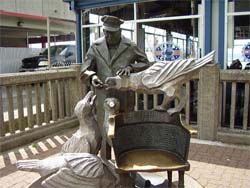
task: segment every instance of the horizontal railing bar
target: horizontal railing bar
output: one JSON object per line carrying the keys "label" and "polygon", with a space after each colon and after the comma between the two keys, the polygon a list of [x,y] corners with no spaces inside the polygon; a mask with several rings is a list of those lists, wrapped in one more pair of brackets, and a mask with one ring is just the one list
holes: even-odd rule
{"label": "horizontal railing bar", "polygon": [[240,82],[250,82],[250,71],[248,70],[221,70],[220,73],[220,77],[221,81],[232,81],[237,82],[235,81]]}
{"label": "horizontal railing bar", "polygon": [[198,80],[199,78],[199,74],[194,74],[191,79],[192,80]]}
{"label": "horizontal railing bar", "polygon": [[249,135],[249,130],[239,129],[230,129],[226,127],[220,127],[218,130],[218,132],[222,132],[227,133],[234,134]]}
{"label": "horizontal railing bar", "polygon": [[77,76],[77,72],[71,69],[62,69],[58,70],[51,70],[47,71],[31,72],[20,73],[4,74],[0,75],[0,86],[9,85],[22,85],[30,83],[38,82],[42,82],[51,80],[64,79],[70,78],[74,78]]}

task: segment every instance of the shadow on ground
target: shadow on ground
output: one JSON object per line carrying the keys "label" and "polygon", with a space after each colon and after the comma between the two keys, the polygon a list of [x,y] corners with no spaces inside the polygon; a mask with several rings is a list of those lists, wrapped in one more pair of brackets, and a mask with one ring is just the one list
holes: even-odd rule
{"label": "shadow on ground", "polygon": [[31,144],[27,145],[8,151],[4,152],[0,154],[0,171],[1,177],[6,176],[12,173],[13,172],[17,171],[16,164],[17,160],[36,159],[42,159],[60,152],[61,148],[62,145],[71,137],[72,133],[75,129],[71,129],[69,130],[64,130],[53,135],[51,135],[45,138],[35,141]]}

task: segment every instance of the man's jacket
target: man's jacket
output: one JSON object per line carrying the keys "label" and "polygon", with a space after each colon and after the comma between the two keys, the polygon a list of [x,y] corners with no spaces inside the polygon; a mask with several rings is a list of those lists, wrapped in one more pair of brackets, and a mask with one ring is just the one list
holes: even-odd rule
{"label": "man's jacket", "polygon": [[[145,53],[137,47],[135,43],[124,37],[122,37],[118,48],[114,54],[112,58],[110,58],[109,52],[104,36],[94,42],[89,49],[86,55],[84,62],[82,66],[81,75],[81,79],[86,83],[90,83],[90,77],[95,73],[101,80],[104,84],[106,78],[111,76],[115,76],[117,71],[122,68],[129,66],[133,67],[133,72],[138,72],[143,70],[147,68],[149,63]],[[123,92],[114,90],[96,89],[97,98],[97,116],[104,116],[103,115],[103,111],[102,114],[98,113],[99,110],[104,111],[103,105],[105,98],[113,97],[117,98],[120,102],[120,111],[125,112],[130,111],[134,109],[135,102],[134,101],[134,93],[129,91],[127,92]],[[90,71],[94,71],[90,74],[86,73]]]}

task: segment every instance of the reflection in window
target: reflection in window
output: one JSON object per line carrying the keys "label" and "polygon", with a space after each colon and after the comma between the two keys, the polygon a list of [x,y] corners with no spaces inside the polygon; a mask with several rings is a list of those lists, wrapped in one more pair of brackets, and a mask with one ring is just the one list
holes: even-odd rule
{"label": "reflection in window", "polygon": [[95,24],[101,23],[100,22],[100,16],[99,16],[95,14],[89,14],[89,22]]}
{"label": "reflection in window", "polygon": [[133,39],[133,32],[128,30],[122,30],[122,35],[131,40]]}
{"label": "reflection in window", "polygon": [[[158,56],[157,47],[163,48],[161,47],[163,46],[164,48],[164,44],[169,45],[170,43],[173,47],[173,55],[179,55],[174,57],[179,58],[177,59],[193,57],[198,58],[199,56],[198,42],[198,38],[175,32],[171,32],[169,35],[166,30],[161,29],[152,27],[151,26],[143,25],[143,27],[145,31],[145,51],[149,60],[154,61],[161,60],[161,59],[156,58],[156,53]],[[173,60],[176,58],[168,59],[163,58],[162,60],[169,60]],[[177,51],[175,53],[175,50],[179,50]],[[188,42],[187,40],[188,37]]]}
{"label": "reflection in window", "polygon": [[246,64],[250,62],[250,33],[249,35],[250,29],[250,15],[246,15],[242,16],[228,16],[228,36],[227,45],[228,49],[227,58],[227,68],[237,68],[233,66],[234,61],[238,59],[240,61],[241,65],[241,69],[245,69]]}
{"label": "reflection in window", "polygon": [[241,12],[250,11],[250,1],[248,0],[235,0],[231,1],[233,0],[228,0],[228,3],[230,7],[232,4],[233,8],[234,9],[230,9],[227,11],[232,12]]}
{"label": "reflection in window", "polygon": [[[177,0],[179,1],[173,0],[164,0],[160,1],[151,1],[140,3],[138,3],[138,12],[139,16],[138,17],[139,19],[156,18],[166,17],[175,16],[181,16],[185,15],[198,14],[198,6],[201,2],[201,0],[192,1],[190,0]],[[193,6],[191,6],[192,4],[193,2]]]}

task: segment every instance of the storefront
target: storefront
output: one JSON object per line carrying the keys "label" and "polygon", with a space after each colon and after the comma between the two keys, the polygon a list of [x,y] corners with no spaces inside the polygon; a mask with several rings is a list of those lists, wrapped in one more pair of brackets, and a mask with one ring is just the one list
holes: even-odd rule
{"label": "storefront", "polygon": [[117,16],[126,21],[122,26],[122,34],[131,39],[144,49],[150,61],[167,60],[172,60],[193,57],[198,58],[213,50],[217,51],[216,61],[220,63],[222,68],[229,67],[233,60],[238,59],[241,61],[243,70],[250,58],[250,52],[248,43],[250,42],[249,30],[250,26],[250,2],[243,0],[222,0],[218,1],[206,0],[190,0],[186,1],[182,0],[153,1],[133,0],[121,0],[117,1],[111,0],[102,1],[98,0],[93,1],[85,1],[63,0],[69,2],[71,9],[75,11],[77,23],[76,30],[77,34],[78,58],[77,62],[82,64],[82,59],[91,42],[102,36],[102,24],[99,18],[105,14]]}
{"label": "storefront", "polygon": [[[241,64],[243,70],[248,62],[249,64],[250,58],[250,1],[240,0],[231,1],[233,0],[227,0],[225,3],[225,10],[227,10],[225,14],[225,49],[224,53],[225,61],[225,69],[226,67],[231,65],[229,64],[238,59]],[[234,67],[239,69],[241,68],[239,67]]]}

